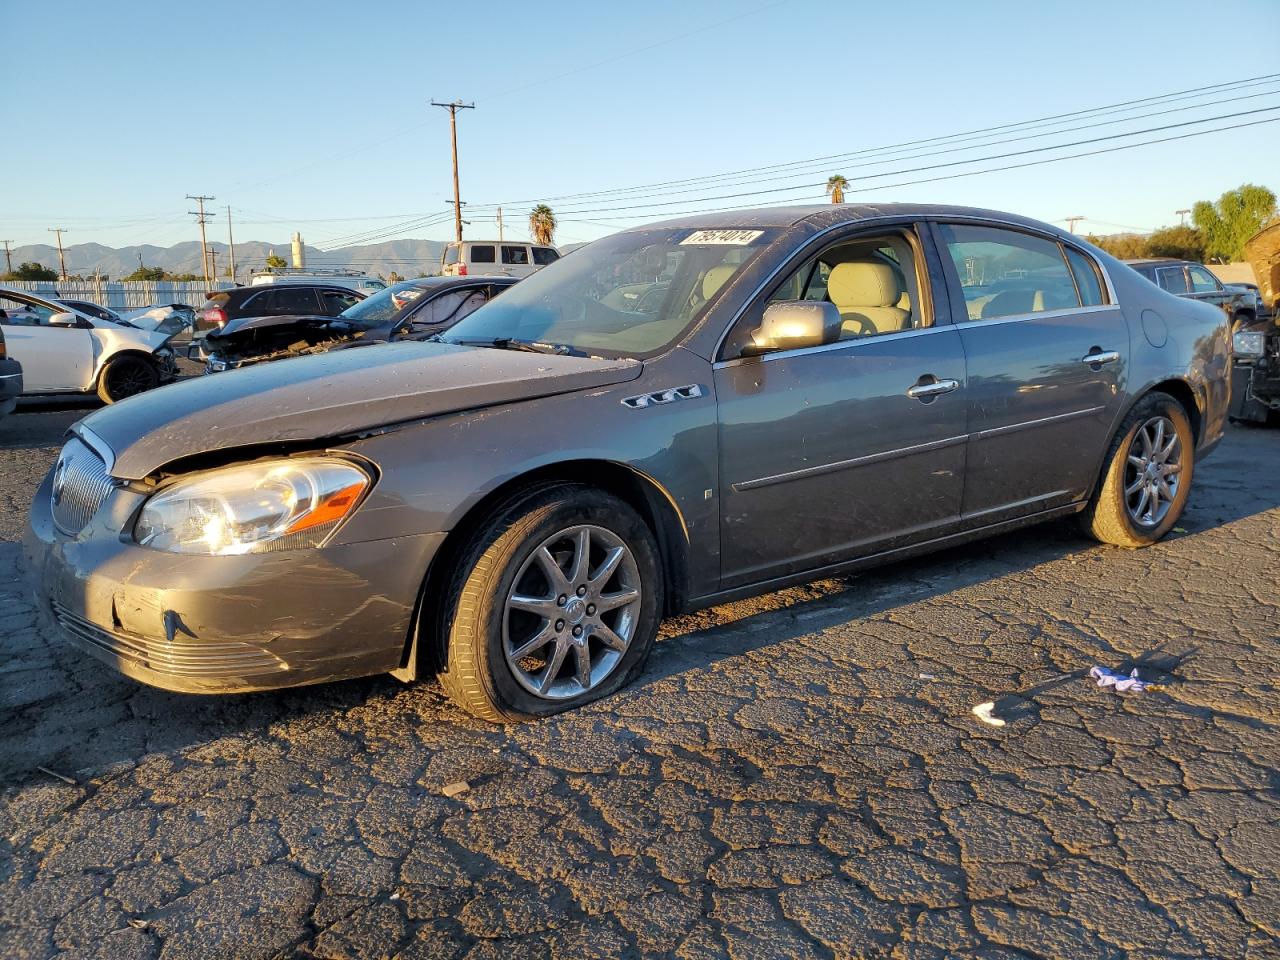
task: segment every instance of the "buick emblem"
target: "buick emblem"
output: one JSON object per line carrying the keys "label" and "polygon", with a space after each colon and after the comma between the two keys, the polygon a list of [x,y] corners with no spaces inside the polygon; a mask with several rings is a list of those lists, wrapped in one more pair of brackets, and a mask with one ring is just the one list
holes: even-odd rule
{"label": "buick emblem", "polygon": [[67,466],[67,462],[66,458],[60,458],[56,466],[52,483],[51,501],[54,506],[60,505],[63,494],[65,485]]}

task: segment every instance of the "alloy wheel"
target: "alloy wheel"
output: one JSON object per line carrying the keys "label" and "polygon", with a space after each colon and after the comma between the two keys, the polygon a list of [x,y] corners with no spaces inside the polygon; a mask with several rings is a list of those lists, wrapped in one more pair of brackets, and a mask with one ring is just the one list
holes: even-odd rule
{"label": "alloy wheel", "polygon": [[628,545],[610,530],[594,525],[577,525],[560,531],[542,541],[523,562],[506,599],[503,614],[503,651],[513,676],[522,687],[537,697],[559,701],[580,695],[604,682],[620,665],[634,637],[641,610],[642,588],[638,565]]}
{"label": "alloy wheel", "polygon": [[149,388],[151,381],[150,371],[139,361],[133,361],[127,364],[119,365],[107,372],[109,393],[115,399],[123,399],[144,391]]}
{"label": "alloy wheel", "polygon": [[1124,496],[1127,510],[1132,520],[1141,527],[1148,528],[1157,526],[1165,519],[1177,495],[1181,480],[1183,447],[1173,422],[1166,416],[1157,416],[1148,420],[1139,427],[1129,448],[1124,479]]}

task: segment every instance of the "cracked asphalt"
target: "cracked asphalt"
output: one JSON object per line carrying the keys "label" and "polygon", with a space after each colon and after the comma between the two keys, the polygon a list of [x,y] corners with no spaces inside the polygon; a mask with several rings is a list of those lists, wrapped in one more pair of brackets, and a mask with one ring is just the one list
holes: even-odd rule
{"label": "cracked asphalt", "polygon": [[[543,957],[1280,958],[1280,431],[1237,428],[1198,472],[1188,512],[1172,539],[1138,553],[1097,546],[1060,522],[842,580],[831,580],[668,622],[644,677],[613,699],[549,721],[499,729],[465,717],[431,684],[406,686],[384,677],[274,694],[198,699],[144,688],[78,656],[39,626],[19,579],[21,522],[32,490],[80,409],[40,406],[0,422],[0,956],[432,958]],[[1093,664],[1139,669],[1162,687],[1139,695],[1099,689],[1083,675]],[[1007,726],[984,726],[969,709],[990,699]]]}

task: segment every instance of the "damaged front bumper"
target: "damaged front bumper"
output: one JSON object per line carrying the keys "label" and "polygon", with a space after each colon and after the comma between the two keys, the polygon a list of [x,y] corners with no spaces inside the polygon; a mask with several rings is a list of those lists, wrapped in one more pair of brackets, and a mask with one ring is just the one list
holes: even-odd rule
{"label": "damaged front bumper", "polygon": [[141,682],[177,692],[224,693],[266,690],[383,673],[401,669],[425,571],[444,537],[442,533],[327,546],[321,549],[227,556],[178,555],[140,547],[129,538],[132,521],[144,497],[125,488],[115,488],[85,528],[75,537],[64,536],[52,523],[50,474],[36,492],[24,540],[26,568],[39,608],[76,647]]}
{"label": "damaged front bumper", "polygon": [[1271,412],[1280,412],[1280,330],[1272,329],[1265,337],[1263,355],[1254,357],[1236,356],[1232,369],[1232,391],[1229,415],[1234,420],[1257,422],[1266,422]]}

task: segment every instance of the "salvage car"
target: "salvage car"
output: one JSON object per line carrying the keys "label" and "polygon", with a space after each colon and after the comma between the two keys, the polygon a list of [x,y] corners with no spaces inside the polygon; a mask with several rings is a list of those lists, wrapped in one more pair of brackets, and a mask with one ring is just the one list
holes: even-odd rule
{"label": "salvage car", "polygon": [[210,292],[203,307],[196,314],[195,332],[201,333],[221,330],[230,321],[247,317],[274,316],[321,317],[334,317],[349,307],[365,298],[366,293],[335,284],[294,282],[289,284],[248,286]]}
{"label": "salvage car", "polygon": [[[548,716],[613,692],[641,671],[663,617],[1073,514],[1096,539],[1130,548],[1152,544],[1177,524],[1198,463],[1223,437],[1231,347],[1227,319],[1216,307],[1168,294],[1071,233],[1022,217],[965,207],[848,204],[710,213],[612,234],[537,272],[433,340],[333,352],[186,382],[80,420],[34,497],[24,544],[38,605],[82,651],[145,683],[190,693],[262,690],[386,672],[407,680],[436,675],[460,706],[492,722]],[[628,296],[650,283],[662,296]]]}
{"label": "salvage car", "polygon": [[207,374],[267,361],[412,338],[424,338],[445,331],[517,281],[514,277],[426,277],[400,282],[346,308],[335,317],[295,316],[248,317],[228,321],[221,329],[209,333],[203,341]]}
{"label": "salvage car", "polygon": [[171,381],[175,374],[174,355],[167,335],[125,326],[87,315],[58,302],[31,293],[0,287],[0,326],[4,326],[9,354],[22,364],[26,394],[95,393],[106,403],[112,403]]}
{"label": "salvage car", "polygon": [[7,354],[7,347],[4,334],[4,326],[0,323],[0,419],[13,412],[16,407],[17,401],[23,391],[22,366]]}
{"label": "salvage car", "polygon": [[1245,423],[1264,423],[1280,413],[1280,221],[1256,234],[1246,242],[1245,252],[1258,282],[1259,294],[1264,304],[1263,316],[1259,320],[1236,326],[1233,339],[1235,352],[1230,417]]}

